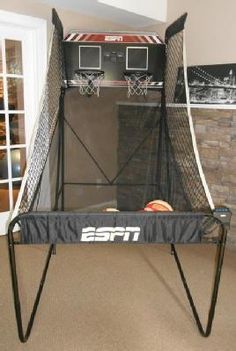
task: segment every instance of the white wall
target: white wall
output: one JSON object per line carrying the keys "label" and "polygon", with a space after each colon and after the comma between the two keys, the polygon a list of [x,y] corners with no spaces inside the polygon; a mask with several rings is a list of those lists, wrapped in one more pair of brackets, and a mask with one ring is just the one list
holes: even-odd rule
{"label": "white wall", "polygon": [[189,49],[188,54],[188,59],[190,64],[199,64],[236,63],[236,0],[230,0],[225,1],[219,0],[184,0],[180,1],[179,9],[172,11],[171,7],[176,8],[176,0],[169,0],[170,9],[169,18],[181,10],[189,12],[186,28],[186,38]]}
{"label": "white wall", "polygon": [[[64,28],[65,34],[70,30],[74,29],[93,30],[104,30],[108,31],[129,30],[134,30],[130,28],[130,27],[114,23],[108,20],[106,21],[100,18],[89,16],[76,12],[68,11],[56,8],[57,11],[62,21]],[[51,11],[52,7],[48,5],[35,1],[29,0],[0,0],[0,9],[2,10],[11,11],[16,13],[28,15],[46,19],[48,23],[48,32],[50,32],[51,24]]]}
{"label": "white wall", "polygon": [[[167,24],[169,24],[178,17],[185,12],[188,12],[188,16],[186,24],[186,40],[188,65],[207,64],[236,63],[236,0],[229,0],[225,1],[221,0],[168,0],[167,17]],[[164,31],[167,25],[148,27],[152,30],[156,30],[164,37]]]}
{"label": "white wall", "polygon": [[111,0],[98,0],[98,2],[106,4],[121,9],[140,15],[148,17],[154,19],[158,21],[166,22],[167,10],[167,0],[127,0],[115,0],[117,1]]}

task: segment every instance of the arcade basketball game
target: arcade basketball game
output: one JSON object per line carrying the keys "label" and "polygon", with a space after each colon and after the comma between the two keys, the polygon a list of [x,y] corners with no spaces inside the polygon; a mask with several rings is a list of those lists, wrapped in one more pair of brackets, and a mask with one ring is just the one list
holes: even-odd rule
{"label": "arcade basketball game", "polygon": [[[102,243],[125,244],[136,244],[141,243],[169,245],[182,282],[200,335],[207,337],[211,332],[217,299],[227,233],[230,221],[230,212],[228,208],[214,206],[201,164],[190,111],[185,55],[184,36],[185,14],[167,28],[165,38],[161,39],[156,33],[91,32],[73,31],[64,36],[62,23],[53,9],[53,20],[54,30],[51,42],[47,74],[41,108],[34,130],[32,146],[29,153],[29,160],[8,232],[8,242],[15,311],[20,342],[27,342],[31,332],[50,262],[58,244],[92,244],[95,248]],[[216,263],[213,286],[206,329],[202,325],[175,246],[188,243],[195,244],[207,243],[216,245]],[[23,327],[15,251],[17,244],[31,245],[48,244],[49,250],[30,318],[25,332]],[[186,98],[186,103],[176,104],[177,83]],[[14,229],[17,224],[20,231],[15,237]]]}

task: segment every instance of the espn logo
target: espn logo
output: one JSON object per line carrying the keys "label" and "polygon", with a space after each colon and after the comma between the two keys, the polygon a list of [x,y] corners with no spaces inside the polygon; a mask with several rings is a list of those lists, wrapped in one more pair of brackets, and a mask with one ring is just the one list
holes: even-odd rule
{"label": "espn logo", "polygon": [[135,242],[138,241],[140,233],[140,227],[97,227],[99,228],[93,227],[87,227],[82,229],[81,241],[86,242],[104,242],[109,241],[113,242],[119,240],[115,240],[119,238],[121,239],[118,241],[128,242],[126,241],[131,241]]}
{"label": "espn logo", "polygon": [[123,40],[123,36],[110,35],[106,35],[105,37],[105,41],[114,42],[122,42]]}

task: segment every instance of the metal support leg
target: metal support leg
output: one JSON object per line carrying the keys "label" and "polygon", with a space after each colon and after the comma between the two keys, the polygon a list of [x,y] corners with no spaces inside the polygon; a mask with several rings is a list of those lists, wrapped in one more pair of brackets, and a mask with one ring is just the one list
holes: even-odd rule
{"label": "metal support leg", "polygon": [[189,288],[186,279],[180,262],[175,248],[174,244],[171,244],[171,252],[173,253],[180,275],[183,284],[186,292],[187,296],[189,302],[199,331],[202,336],[207,337],[210,335],[215,312],[216,302],[217,302],[218,292],[222,268],[224,256],[226,239],[227,235],[227,230],[222,224],[220,238],[217,249],[216,258],[216,267],[213,287],[207,323],[205,331],[201,322]]}
{"label": "metal support leg", "polygon": [[57,249],[56,248],[56,244],[53,244],[52,254],[55,255],[56,255]]}
{"label": "metal support leg", "polygon": [[30,335],[39,303],[46,277],[54,245],[50,245],[46,260],[45,267],[44,267],[38,290],[36,296],[33,307],[27,327],[25,334],[24,332],[22,323],[21,306],[20,298],[19,293],[17,273],[16,269],[15,248],[15,244],[12,229],[9,229],[8,234],[8,242],[9,254],[11,274],[14,299],[14,305],[18,331],[19,338],[22,343],[25,343],[28,339]]}

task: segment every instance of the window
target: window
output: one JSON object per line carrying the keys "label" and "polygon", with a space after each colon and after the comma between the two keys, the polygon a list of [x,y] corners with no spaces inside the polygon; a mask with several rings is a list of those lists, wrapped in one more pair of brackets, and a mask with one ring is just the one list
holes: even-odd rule
{"label": "window", "polygon": [[[0,11],[0,235],[5,234],[10,214],[15,204],[20,187],[26,164],[27,152],[34,123],[37,112],[40,94],[42,89],[43,81],[39,79],[45,69],[46,63],[46,21],[3,11]],[[44,28],[41,33],[42,37],[37,51],[37,39],[40,35],[40,31],[35,29],[41,26]],[[38,52],[42,52],[40,59],[36,59]],[[9,17],[9,24],[5,23]],[[44,43],[44,50],[42,50],[42,43]],[[17,24],[17,31],[15,27]]]}

